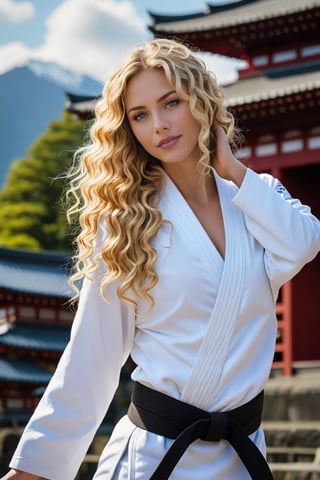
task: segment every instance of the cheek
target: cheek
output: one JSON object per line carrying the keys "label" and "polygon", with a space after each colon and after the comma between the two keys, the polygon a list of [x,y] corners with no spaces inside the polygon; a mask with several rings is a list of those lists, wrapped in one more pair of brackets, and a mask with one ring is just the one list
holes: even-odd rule
{"label": "cheek", "polygon": [[198,141],[198,139],[200,133],[201,127],[199,123],[193,119],[193,126],[192,128],[195,136]]}
{"label": "cheek", "polygon": [[137,140],[143,148],[145,150],[149,153],[149,154],[154,155],[154,151],[153,146],[151,140],[151,134],[144,130],[142,131],[137,131],[135,135]]}
{"label": "cheek", "polygon": [[142,146],[145,146],[149,137],[145,128],[143,128],[140,126],[135,126],[133,127],[131,126],[132,131],[135,137]]}
{"label": "cheek", "polygon": [[191,127],[195,131],[200,131],[201,126],[197,120],[190,114],[192,113],[189,113],[189,123]]}
{"label": "cheek", "polygon": [[200,125],[197,120],[193,117],[189,109],[187,108],[181,115],[181,120],[186,127],[187,128],[192,131],[196,133],[199,133],[200,129]]}

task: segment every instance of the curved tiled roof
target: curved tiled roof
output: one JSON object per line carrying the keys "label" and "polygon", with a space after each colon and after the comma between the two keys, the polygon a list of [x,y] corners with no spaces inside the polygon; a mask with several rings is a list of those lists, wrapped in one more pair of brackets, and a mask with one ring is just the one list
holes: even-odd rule
{"label": "curved tiled roof", "polygon": [[7,331],[3,334],[0,334],[0,345],[8,347],[12,347],[36,350],[41,350],[61,352],[64,350],[69,339],[70,333],[70,327],[57,325],[35,324],[31,324],[15,322],[15,324]]}
{"label": "curved tiled roof", "polygon": [[70,112],[93,112],[97,102],[101,95],[80,95],[74,94],[70,92],[65,92],[65,97],[66,95],[67,100],[65,104],[65,108]]}
{"label": "curved tiled roof", "polygon": [[26,383],[43,384],[47,384],[51,378],[52,374],[34,363],[16,359],[6,359],[0,358],[0,381],[21,382]]}
{"label": "curved tiled roof", "polygon": [[283,75],[274,73],[270,71],[255,77],[244,79],[224,88],[227,106],[235,106],[277,98],[298,93],[320,89],[320,78],[319,74],[320,66],[319,62],[309,63],[309,68],[297,68],[294,73],[288,76],[288,66]]}
{"label": "curved tiled roof", "polygon": [[71,289],[68,284],[68,263],[70,259],[68,255],[64,253],[40,252],[23,251],[3,248],[0,248],[0,288],[13,291],[66,298],[70,298],[73,294]]}
{"label": "curved tiled roof", "polygon": [[[221,9],[210,6],[209,10],[201,15],[196,14],[191,18],[184,18],[178,15],[167,15],[163,16],[152,13],[150,14],[155,23],[149,27],[151,31],[174,32],[191,32],[211,30],[264,20],[271,18],[297,13],[302,11],[320,6],[320,0],[257,0],[254,2],[239,2],[235,2],[233,8]],[[166,21],[161,20],[161,17],[165,17]]]}

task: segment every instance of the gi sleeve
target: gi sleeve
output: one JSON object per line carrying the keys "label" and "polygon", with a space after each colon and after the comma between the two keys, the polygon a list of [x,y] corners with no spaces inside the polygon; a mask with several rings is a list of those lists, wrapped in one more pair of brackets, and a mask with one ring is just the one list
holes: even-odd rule
{"label": "gi sleeve", "polygon": [[311,212],[310,208],[291,196],[283,185],[271,175],[265,174],[259,175],[248,168],[242,184],[233,199],[233,203],[243,211],[247,228],[258,242],[265,248],[265,266],[267,274],[276,291],[282,285],[293,277],[308,262],[316,256],[320,248],[320,222]]}
{"label": "gi sleeve", "polygon": [[35,474],[50,480],[73,480],[77,472],[97,429],[104,417],[118,385],[121,367],[127,358],[132,347],[134,332],[134,320],[133,309],[122,304],[117,297],[115,284],[111,284],[106,291],[110,304],[106,303],[100,295],[98,282],[85,279],[81,291],[79,304],[72,328],[70,340],[61,358],[57,368],[41,400],[25,430],[9,467],[15,468]]}

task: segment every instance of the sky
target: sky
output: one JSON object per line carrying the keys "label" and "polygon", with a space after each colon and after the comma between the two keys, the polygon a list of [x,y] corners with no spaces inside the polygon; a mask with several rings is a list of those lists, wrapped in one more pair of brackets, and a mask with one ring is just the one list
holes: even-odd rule
{"label": "sky", "polygon": [[[138,43],[153,38],[148,28],[152,20],[148,11],[164,14],[184,14],[205,11],[207,1],[201,0],[40,0],[0,0],[0,75],[18,66],[24,65],[30,60],[36,60],[55,63],[80,75],[87,75],[103,83],[114,69],[118,66],[125,55]],[[214,72],[219,83],[226,84],[236,80],[239,62],[215,55],[203,54],[209,69]],[[208,3],[220,5],[234,0],[212,0]]]}

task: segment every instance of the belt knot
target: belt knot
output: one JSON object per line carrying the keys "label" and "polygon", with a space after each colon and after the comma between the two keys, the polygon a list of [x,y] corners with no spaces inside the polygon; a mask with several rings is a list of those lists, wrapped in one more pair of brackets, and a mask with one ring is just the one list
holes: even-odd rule
{"label": "belt knot", "polygon": [[208,441],[219,441],[227,438],[228,424],[228,416],[226,412],[215,412],[211,413],[207,421],[208,423],[208,429],[205,435],[202,439]]}

